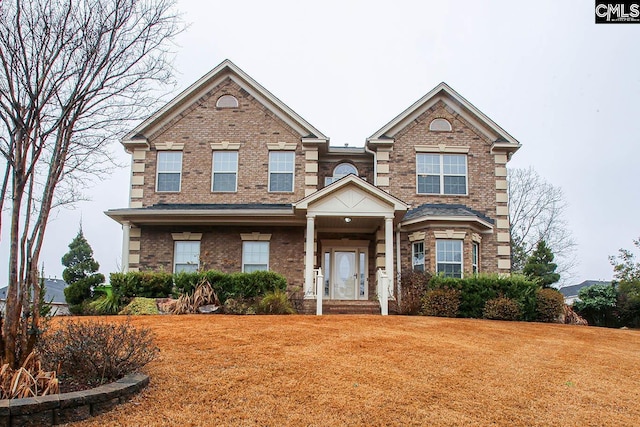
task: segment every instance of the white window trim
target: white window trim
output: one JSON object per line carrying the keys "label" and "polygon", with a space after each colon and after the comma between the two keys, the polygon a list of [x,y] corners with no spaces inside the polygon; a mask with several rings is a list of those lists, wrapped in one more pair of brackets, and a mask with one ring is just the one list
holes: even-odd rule
{"label": "white window trim", "polygon": [[243,238],[242,247],[242,272],[245,272],[245,252],[246,254],[245,248],[245,244],[248,243],[259,243],[266,244],[267,246],[267,255],[266,270],[263,271],[270,271],[270,241],[268,240],[244,240]]}
{"label": "white window trim", "polygon": [[[268,169],[268,193],[293,193],[295,189],[295,159],[296,161],[295,151],[287,150],[269,150]],[[271,174],[272,176],[271,167],[271,153],[281,153],[283,152],[288,153],[292,153],[293,158],[292,165],[292,172],[272,172],[275,174],[291,174],[292,178],[291,190],[283,191],[277,190],[271,191]]]}
{"label": "white window trim", "polygon": [[[435,118],[430,122],[429,126],[429,130],[435,132],[451,132],[452,130],[452,126],[450,121],[444,118]],[[434,121],[436,123],[441,123],[444,121],[448,125],[448,129],[435,129]]]}
{"label": "white window trim", "polygon": [[[436,262],[435,271],[437,275],[441,272],[438,269],[438,264],[458,265],[459,264],[460,266],[461,277],[459,278],[464,278],[464,241],[457,239],[437,239],[435,245],[435,254]],[[447,261],[440,262],[438,255],[438,249],[437,247],[438,241],[455,241],[460,242],[461,256],[461,260],[458,264],[457,262],[445,262]]]}
{"label": "white window trim", "polygon": [[[480,258],[480,244],[476,241],[472,242],[472,249],[471,253],[472,257],[472,270],[474,274],[478,274],[480,272],[479,268]],[[474,257],[474,251],[475,253],[475,260]]]}
{"label": "white window trim", "polygon": [[[155,191],[159,193],[177,193],[181,192],[182,170],[183,157],[184,157],[182,150],[158,150],[156,156],[156,174]],[[161,153],[180,153],[181,157],[180,162],[180,172],[161,172],[159,168],[160,163],[159,158]],[[179,173],[179,183],[178,190],[158,190],[159,173]]]}
{"label": "white window trim", "polygon": [[[212,163],[211,186],[211,191],[214,193],[236,193],[238,186],[238,170],[239,156],[239,152],[235,150],[214,150],[212,153]],[[215,162],[215,153],[229,153],[231,152],[236,153],[235,171],[217,171],[217,173],[235,173],[235,186],[233,190],[214,190],[214,186],[215,174],[216,172],[214,168]]]}
{"label": "white window trim", "polygon": [[[452,154],[446,153],[442,154],[430,153],[417,153],[416,156],[416,194],[421,195],[433,195],[456,196],[468,196],[469,177],[468,162],[468,156],[464,155],[466,173],[464,175],[460,174],[444,174],[444,155],[455,156],[463,156],[463,154]],[[440,193],[423,193],[419,192],[419,176],[436,176],[435,174],[423,173],[418,172],[418,157],[425,154],[432,155],[439,155],[439,173]],[[465,176],[465,194],[455,194],[445,193],[444,180],[444,176]]]}

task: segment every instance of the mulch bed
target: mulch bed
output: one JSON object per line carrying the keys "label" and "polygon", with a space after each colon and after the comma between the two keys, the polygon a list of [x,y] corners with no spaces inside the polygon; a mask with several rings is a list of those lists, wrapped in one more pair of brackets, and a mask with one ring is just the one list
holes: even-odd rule
{"label": "mulch bed", "polygon": [[[640,424],[640,331],[548,324],[395,316],[262,316],[189,315],[132,317],[132,325],[153,328],[161,351],[159,358],[144,369],[151,378],[150,386],[132,400],[111,411],[72,426],[361,426],[445,426],[494,425],[523,426],[572,425],[615,426]],[[122,316],[104,318],[108,321],[125,321]]]}

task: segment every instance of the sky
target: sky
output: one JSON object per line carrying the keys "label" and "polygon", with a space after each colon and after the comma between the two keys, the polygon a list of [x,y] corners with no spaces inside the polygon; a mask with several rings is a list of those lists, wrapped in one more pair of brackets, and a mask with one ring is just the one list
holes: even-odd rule
{"label": "sky", "polygon": [[[175,41],[177,86],[165,96],[167,101],[228,58],[329,138],[332,145],[362,146],[367,138],[441,82],[445,82],[523,144],[508,165],[515,168],[533,167],[545,180],[562,189],[568,204],[566,219],[577,244],[575,273],[565,284],[576,284],[588,279],[611,280],[613,270],[607,259],[621,248],[632,248],[632,240],[640,237],[640,193],[638,167],[640,156],[640,60],[640,24],[595,24],[593,1],[401,1],[266,1],[204,2],[196,0],[177,0],[177,7],[188,27]],[[53,213],[41,257],[47,277],[62,277],[61,259],[81,224],[103,274],[118,271],[122,264],[122,234],[120,225],[103,214],[108,209],[128,207],[129,167],[122,167],[85,191],[93,199]],[[128,165],[131,160],[117,141],[113,141],[113,150],[121,164]],[[8,243],[4,235],[0,244],[0,259],[8,260]],[[0,265],[0,277],[7,277],[6,266]]]}

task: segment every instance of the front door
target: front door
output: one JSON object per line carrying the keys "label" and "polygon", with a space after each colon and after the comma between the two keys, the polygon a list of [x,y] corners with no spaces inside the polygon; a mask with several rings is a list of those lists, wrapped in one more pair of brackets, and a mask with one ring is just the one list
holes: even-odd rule
{"label": "front door", "polygon": [[324,266],[323,270],[325,275],[325,298],[340,300],[364,300],[368,299],[368,289],[367,248],[358,248],[340,247],[328,249],[324,253]]}

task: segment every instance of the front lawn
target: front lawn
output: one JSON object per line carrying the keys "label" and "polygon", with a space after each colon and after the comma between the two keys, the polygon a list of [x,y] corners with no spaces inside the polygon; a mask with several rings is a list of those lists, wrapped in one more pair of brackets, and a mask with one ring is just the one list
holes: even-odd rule
{"label": "front lawn", "polygon": [[[153,328],[161,351],[159,358],[144,369],[151,377],[150,386],[130,402],[100,416],[72,425],[77,426],[375,426],[441,426],[498,425],[502,426],[567,425],[619,426],[640,424],[640,331],[531,323],[425,317],[382,316],[280,316],[169,315],[132,317],[132,325]],[[104,318],[109,321],[124,321],[124,316]]]}

